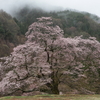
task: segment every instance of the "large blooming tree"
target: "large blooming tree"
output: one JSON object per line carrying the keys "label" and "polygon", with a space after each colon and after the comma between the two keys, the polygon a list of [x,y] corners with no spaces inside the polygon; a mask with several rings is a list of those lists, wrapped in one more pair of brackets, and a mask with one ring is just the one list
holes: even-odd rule
{"label": "large blooming tree", "polygon": [[[63,34],[64,34],[63,30],[61,30],[59,26],[55,25],[51,17],[40,17],[42,18],[38,18],[38,21],[29,26],[29,28],[26,34],[27,41],[22,45],[17,46],[11,54],[10,57],[1,58],[0,61],[1,61],[0,66],[0,95],[12,95],[18,93],[22,95],[31,95],[28,93],[32,93],[35,91],[41,91],[41,87],[45,85],[45,86],[49,88],[49,93],[51,93],[58,94],[60,90],[58,86],[62,83],[67,85],[73,88],[75,83],[75,81],[79,81],[83,79],[83,84],[85,80],[87,85],[88,84],[96,84],[96,82],[99,82],[100,70],[100,43],[93,37],[88,38],[90,39],[82,39],[80,35],[80,37],[70,38],[64,38]],[[92,89],[88,88],[83,90],[86,92],[91,93]],[[46,92],[48,90],[42,89],[42,92]],[[94,91],[93,92],[97,92],[99,88]]]}

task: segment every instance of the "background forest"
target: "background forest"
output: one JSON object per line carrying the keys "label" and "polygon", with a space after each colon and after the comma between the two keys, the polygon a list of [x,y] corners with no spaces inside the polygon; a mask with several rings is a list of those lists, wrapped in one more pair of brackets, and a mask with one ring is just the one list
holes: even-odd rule
{"label": "background forest", "polygon": [[52,17],[53,19],[54,24],[60,26],[64,31],[64,37],[71,37],[83,35],[83,38],[87,38],[91,36],[92,36],[96,37],[99,42],[100,40],[100,18],[97,16],[89,13],[83,12],[78,12],[69,10],[53,12],[47,12],[40,9],[31,9],[27,7],[24,7],[18,11],[14,11],[13,16],[12,16],[4,11],[2,9],[0,12],[0,57],[6,56],[10,54],[11,51],[12,53],[13,47],[14,47],[19,44],[20,44],[24,43],[25,39],[25,34],[28,29],[28,26],[34,22],[38,20],[35,19],[43,16],[46,17]]}

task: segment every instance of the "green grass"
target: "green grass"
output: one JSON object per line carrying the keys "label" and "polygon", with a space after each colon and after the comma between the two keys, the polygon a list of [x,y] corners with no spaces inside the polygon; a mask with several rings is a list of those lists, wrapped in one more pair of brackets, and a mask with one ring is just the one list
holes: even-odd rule
{"label": "green grass", "polygon": [[5,97],[1,97],[0,100],[100,100],[100,95],[73,95],[75,94],[71,95],[51,95],[45,94],[47,95],[43,95],[29,96],[11,96]]}

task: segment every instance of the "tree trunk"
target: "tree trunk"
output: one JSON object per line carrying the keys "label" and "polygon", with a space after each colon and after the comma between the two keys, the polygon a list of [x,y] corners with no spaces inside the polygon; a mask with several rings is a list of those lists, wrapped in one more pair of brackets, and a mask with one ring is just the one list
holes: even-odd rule
{"label": "tree trunk", "polygon": [[50,88],[52,94],[59,94],[59,88],[58,90],[59,80],[56,76],[54,70],[51,75],[52,82],[50,83],[45,84]]}
{"label": "tree trunk", "polygon": [[52,88],[51,86],[51,90],[52,94],[59,94],[58,84],[54,84]]}

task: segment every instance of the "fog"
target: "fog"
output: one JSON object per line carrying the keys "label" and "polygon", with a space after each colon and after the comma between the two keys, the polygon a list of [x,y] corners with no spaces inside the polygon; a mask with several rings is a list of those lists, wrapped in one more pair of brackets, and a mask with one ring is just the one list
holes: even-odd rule
{"label": "fog", "polygon": [[18,10],[27,5],[29,5],[30,8],[40,8],[46,11],[52,11],[56,10],[56,11],[60,10],[69,9],[75,9],[79,11],[85,11],[90,13],[95,14],[99,16],[100,16],[100,8],[99,3],[100,5],[100,0],[0,0],[0,9],[2,9],[7,12],[11,14],[12,14],[13,11],[16,10],[14,11]]}
{"label": "fog", "polygon": [[48,12],[51,11],[60,11],[64,9],[62,6],[60,6],[56,5],[58,6],[50,4],[47,2],[44,1],[46,0],[25,0],[27,1],[23,0],[18,0],[20,1],[16,0],[0,0],[0,9],[1,9],[12,15],[13,15],[13,11],[15,11],[19,10],[25,6],[28,6],[30,8],[39,8],[43,10]]}

